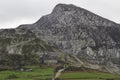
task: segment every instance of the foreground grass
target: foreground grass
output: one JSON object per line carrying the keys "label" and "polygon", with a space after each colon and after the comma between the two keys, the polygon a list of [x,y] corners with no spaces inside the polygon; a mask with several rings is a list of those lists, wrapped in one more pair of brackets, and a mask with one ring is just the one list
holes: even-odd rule
{"label": "foreground grass", "polygon": [[55,69],[51,68],[45,68],[35,67],[34,66],[33,71],[29,72],[15,71],[1,71],[0,74],[0,80],[44,80],[50,78],[52,78],[53,74],[53,70]]}
{"label": "foreground grass", "polygon": [[64,80],[120,80],[120,76],[118,76],[106,73],[94,72],[67,72],[65,73],[61,76],[61,79]]}
{"label": "foreground grass", "polygon": [[[27,72],[23,71],[25,72],[19,71],[0,71],[0,80],[47,80],[52,78],[53,76],[54,69],[49,67],[45,67],[33,66],[28,66],[25,68],[31,68],[34,70],[30,72]],[[111,80],[120,80],[120,76],[118,76],[106,73],[96,72],[66,72],[62,74],[61,77],[62,80],[108,80],[106,79]]]}

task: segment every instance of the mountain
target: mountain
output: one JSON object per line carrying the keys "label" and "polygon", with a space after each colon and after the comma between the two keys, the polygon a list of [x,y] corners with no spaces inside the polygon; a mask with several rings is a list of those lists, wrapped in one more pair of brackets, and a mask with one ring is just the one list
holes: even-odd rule
{"label": "mountain", "polygon": [[[60,54],[71,55],[67,58],[70,62],[70,56],[74,57],[78,61],[75,63],[79,64],[81,59],[80,57],[90,63],[88,67],[93,67],[92,64],[99,65],[109,72],[117,74],[120,74],[120,25],[114,22],[97,15],[89,11],[82,8],[77,7],[71,4],[58,4],[54,9],[51,14],[46,15],[42,17],[36,22],[32,24],[21,25],[15,29],[5,30],[0,30],[1,42],[2,40],[1,45],[5,45],[0,48],[2,51],[4,46],[7,53],[19,53],[21,54],[23,50],[27,50],[31,52],[36,53],[42,54],[45,50],[46,54],[49,54],[51,52],[55,54]],[[44,45],[44,51],[40,51],[41,49]],[[28,48],[24,49],[24,47],[26,44]],[[38,42],[35,42],[37,38]],[[17,46],[21,46],[18,49]],[[49,51],[48,49],[48,45],[50,49]],[[35,51],[36,49],[37,46],[37,51]],[[61,55],[57,55],[55,56],[59,56]],[[45,44],[42,43],[45,42]],[[34,47],[33,46],[34,43]]]}

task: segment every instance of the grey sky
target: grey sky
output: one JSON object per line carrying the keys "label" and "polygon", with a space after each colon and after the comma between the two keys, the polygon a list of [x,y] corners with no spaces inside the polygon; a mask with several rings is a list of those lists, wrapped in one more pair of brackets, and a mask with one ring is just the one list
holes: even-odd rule
{"label": "grey sky", "polygon": [[118,23],[120,23],[120,0],[0,0],[0,28],[14,28],[21,24],[27,24],[36,22],[41,16],[48,14],[52,11],[56,4],[60,3],[73,4],[91,11],[99,15],[109,19]]}

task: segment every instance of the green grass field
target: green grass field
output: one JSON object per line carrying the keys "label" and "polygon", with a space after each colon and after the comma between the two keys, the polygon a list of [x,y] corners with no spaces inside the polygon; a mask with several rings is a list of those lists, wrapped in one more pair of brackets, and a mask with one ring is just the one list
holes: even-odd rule
{"label": "green grass field", "polygon": [[[52,78],[53,76],[54,69],[53,68],[43,67],[42,68],[37,66],[30,66],[27,68],[31,68],[34,70],[30,72],[27,72],[23,71],[25,72],[19,71],[0,71],[0,80],[48,80]],[[107,80],[105,79],[114,80],[120,80],[120,76],[118,76],[106,73],[94,72],[66,72],[62,74],[60,78],[63,80]]]}
{"label": "green grass field", "polygon": [[33,71],[29,72],[25,72],[24,70],[24,72],[20,71],[1,71],[0,74],[0,80],[43,80],[48,79],[53,77],[53,70],[55,69],[51,68],[44,68],[36,67],[32,67]]}
{"label": "green grass field", "polygon": [[63,75],[61,77],[62,80],[108,80],[106,79],[111,80],[120,80],[120,76],[118,76],[111,74],[106,73],[94,72],[65,72],[67,73],[63,73]]}

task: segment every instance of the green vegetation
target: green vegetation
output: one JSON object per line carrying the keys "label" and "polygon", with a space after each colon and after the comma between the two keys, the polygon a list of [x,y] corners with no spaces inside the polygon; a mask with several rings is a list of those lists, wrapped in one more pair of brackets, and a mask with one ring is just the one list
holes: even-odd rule
{"label": "green vegetation", "polygon": [[67,72],[63,73],[63,75],[61,77],[62,80],[120,80],[120,76],[113,75],[108,73],[94,72]]}
{"label": "green vegetation", "polygon": [[[0,80],[51,80],[51,77],[52,79],[54,73],[54,69],[51,67],[47,67],[31,66],[26,66],[23,68],[32,69],[32,71],[15,71],[11,70],[7,71],[9,70],[5,71],[0,71]],[[61,76],[60,78],[63,80],[120,80],[120,76],[113,75],[108,73],[96,72],[64,72]]]}
{"label": "green vegetation", "polygon": [[[23,66],[32,65],[39,65],[40,64],[40,60],[39,55],[35,54],[28,53],[24,54],[21,54],[23,55],[17,54],[6,54],[0,55],[3,57],[1,59],[3,60],[0,60],[0,66],[8,66],[14,68],[19,68],[17,67],[22,68]],[[1,71],[1,67],[0,69]]]}
{"label": "green vegetation", "polygon": [[44,80],[51,79],[53,76],[54,69],[52,68],[43,67],[45,68],[37,66],[26,66],[26,68],[31,68],[34,70],[30,71],[1,71],[0,74],[0,80]]}

